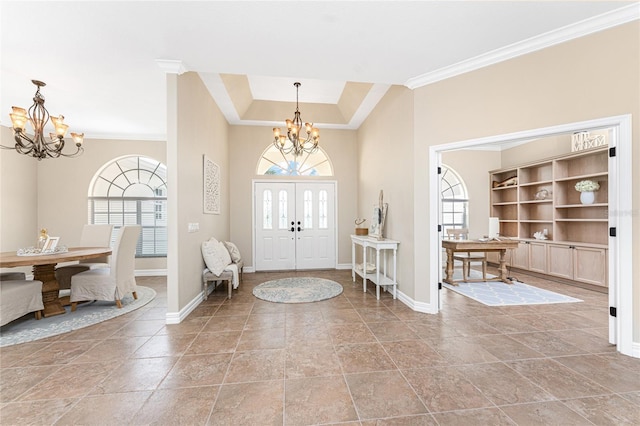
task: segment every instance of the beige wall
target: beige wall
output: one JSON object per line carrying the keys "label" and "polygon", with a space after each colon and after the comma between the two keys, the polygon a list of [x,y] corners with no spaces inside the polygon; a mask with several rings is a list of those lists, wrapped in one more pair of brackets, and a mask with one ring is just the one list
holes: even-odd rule
{"label": "beige wall", "polygon": [[[413,101],[413,94],[409,89],[398,86],[392,86],[358,131],[358,160],[359,164],[358,185],[358,217],[367,218],[366,224],[370,225],[373,206],[378,203],[380,189],[383,191],[384,200],[389,206],[385,224],[384,237],[399,241],[398,254],[398,289],[409,297],[414,298],[413,247],[414,217],[413,192],[426,190],[419,185],[415,185],[413,179],[413,163],[412,142],[414,138],[412,105]],[[417,217],[416,220],[426,220],[426,216],[422,219]]]}
{"label": "beige wall", "polygon": [[[633,140],[633,164],[640,164],[640,138],[638,133],[640,109],[640,24],[637,21],[568,42],[492,66],[420,88],[415,90],[415,134],[424,136],[416,139],[414,152],[417,165],[428,165],[428,145],[434,145],[623,114],[632,114]],[[634,198],[633,203],[633,237],[632,258],[635,265],[640,265],[640,199],[640,168],[636,167],[633,171]],[[421,262],[421,267],[416,269],[416,283],[427,280],[429,256],[426,228],[416,226],[416,245],[415,262]],[[634,341],[640,341],[640,268],[635,268],[633,277],[634,297]],[[427,216],[429,192],[416,192],[416,216]],[[426,186],[433,175],[417,171],[415,186]]]}
{"label": "beige wall", "polygon": [[[175,262],[169,262],[170,267],[176,267],[175,271],[170,271],[168,278],[168,292],[170,296],[168,314],[175,314],[197,298],[201,290],[201,276],[204,265],[201,253],[201,243],[213,236],[222,241],[229,238],[229,181],[228,124],[198,75],[190,72],[179,76],[168,76],[169,96],[168,114],[175,114],[168,118],[168,134],[167,143],[168,155],[173,156],[168,163],[174,166],[169,168],[170,189],[168,194],[169,212],[176,212],[176,219],[170,227],[169,239],[174,251],[170,248],[170,255],[175,256]],[[217,215],[203,214],[203,154],[220,166],[221,213]],[[188,223],[199,223],[199,232],[188,233]]]}
{"label": "beige wall", "polygon": [[[80,157],[51,159],[41,161],[6,150],[0,151],[2,162],[2,169],[0,173],[2,180],[2,251],[10,251],[35,244],[39,228],[45,227],[50,235],[62,237],[59,243],[70,246],[79,245],[82,225],[88,223],[87,198],[91,180],[101,167],[115,158],[127,155],[145,155],[162,162],[166,161],[166,143],[156,141],[109,140],[85,139],[85,151]],[[136,259],[136,270],[166,269],[166,259],[162,258]],[[2,126],[3,145],[7,134],[11,139],[11,130]]]}
{"label": "beige wall", "polygon": [[[255,175],[258,162],[263,152],[270,146],[272,138],[272,128],[257,126],[231,126],[229,133],[229,152],[231,168],[230,173],[231,189],[231,238],[238,247],[245,262],[245,266],[253,267],[252,248],[252,179],[283,179],[283,177],[259,176]],[[321,146],[330,160],[334,171],[334,177],[320,178],[311,177],[306,179],[337,180],[338,208],[338,248],[337,259],[339,264],[351,264],[351,249],[349,235],[354,232],[354,221],[357,216],[357,172],[358,168],[356,131],[346,130],[321,129]],[[305,179],[305,177],[298,177],[295,179]]]}
{"label": "beige wall", "polygon": [[[38,233],[37,160],[17,153],[11,150],[0,149],[0,251],[14,251],[19,248],[35,245]],[[12,130],[0,125],[0,143],[5,146],[14,146]],[[7,271],[13,270],[29,273],[31,268],[8,268]]]}

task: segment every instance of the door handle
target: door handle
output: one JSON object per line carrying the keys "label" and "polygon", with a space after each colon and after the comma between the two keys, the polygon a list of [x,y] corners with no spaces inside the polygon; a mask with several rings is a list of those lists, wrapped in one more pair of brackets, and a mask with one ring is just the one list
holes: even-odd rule
{"label": "door handle", "polygon": [[296,229],[292,226],[290,229],[290,232],[294,232],[295,230]]}
{"label": "door handle", "polygon": [[304,230],[299,226],[298,225],[297,231],[300,232]]}

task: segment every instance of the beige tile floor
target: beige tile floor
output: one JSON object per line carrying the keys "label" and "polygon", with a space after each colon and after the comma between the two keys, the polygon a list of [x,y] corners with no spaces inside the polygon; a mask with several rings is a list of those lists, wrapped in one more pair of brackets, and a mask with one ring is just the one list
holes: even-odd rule
{"label": "beige tile floor", "polygon": [[[313,273],[246,273],[241,288],[230,301],[225,299],[226,289],[221,286],[180,325],[165,325],[166,285],[164,278],[139,278],[139,284],[154,287],[159,296],[146,307],[104,323],[46,340],[1,349],[0,356],[0,425],[50,424],[279,425],[338,424],[361,425],[610,425],[640,425],[640,360],[620,355],[607,342],[607,295],[519,275],[525,281],[583,299],[584,303],[512,307],[488,307],[450,291],[443,289],[443,311],[437,315],[415,313],[386,292],[378,302],[372,287],[365,295],[360,282],[352,284],[350,271],[326,271]],[[275,304],[254,299],[250,290],[265,280],[292,275],[313,275],[336,280],[344,286],[343,294],[331,300],[309,304]]]}

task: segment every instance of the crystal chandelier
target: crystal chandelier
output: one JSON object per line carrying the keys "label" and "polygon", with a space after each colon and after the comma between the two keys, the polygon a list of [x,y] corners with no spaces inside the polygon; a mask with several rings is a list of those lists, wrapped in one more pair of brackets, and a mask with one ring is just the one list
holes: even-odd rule
{"label": "crystal chandelier", "polygon": [[302,123],[301,116],[298,105],[298,91],[301,83],[295,81],[294,85],[296,88],[296,109],[293,120],[286,119],[287,132],[286,136],[281,134],[281,128],[273,128],[274,140],[274,145],[284,154],[292,154],[298,157],[304,153],[313,153],[317,151],[320,137],[318,128],[313,127],[313,123],[304,123],[306,134],[306,139],[301,139],[300,135],[302,128]]}
{"label": "crystal chandelier", "polygon": [[[39,89],[47,84],[37,80],[32,80],[33,84],[37,86],[37,90],[33,99],[34,103],[28,111],[20,107],[13,106],[10,116],[14,133],[15,147],[0,146],[6,149],[13,149],[22,154],[29,155],[40,160],[48,158],[69,157],[76,157],[84,151],[83,145],[84,133],[70,133],[77,150],[72,153],[63,153],[62,151],[65,146],[65,137],[68,127],[64,122],[64,116],[51,117],[44,105],[45,100]],[[56,132],[49,133],[49,140],[44,135],[45,128],[50,118]],[[28,122],[33,130],[33,137],[26,134],[26,126]]]}

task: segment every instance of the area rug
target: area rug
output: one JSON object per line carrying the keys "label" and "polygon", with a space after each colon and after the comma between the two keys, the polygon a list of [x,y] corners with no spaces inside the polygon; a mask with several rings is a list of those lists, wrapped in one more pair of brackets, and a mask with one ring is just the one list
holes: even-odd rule
{"label": "area rug", "polygon": [[[455,286],[445,283],[444,287],[458,293],[489,306],[531,305],[542,304],[569,303],[582,302],[582,300],[543,289],[532,286],[521,282],[516,281],[512,284],[508,284],[498,281],[490,281],[486,282],[460,282]],[[476,271],[472,271],[471,276],[474,278],[481,278],[481,274]]]}
{"label": "area rug", "polygon": [[121,300],[123,307],[119,310],[114,302],[98,301],[80,304],[75,312],[70,313],[70,306],[65,307],[67,313],[37,320],[30,314],[5,325],[0,328],[0,347],[8,346],[38,340],[86,327],[133,311],[151,302],[156,297],[156,292],[151,288],[143,286],[137,286],[137,293],[138,299],[134,299],[130,293]]}
{"label": "area rug", "polygon": [[280,303],[303,303],[314,302],[329,299],[337,296],[341,294],[343,290],[342,286],[336,282],[326,279],[310,277],[294,277],[274,280],[265,282],[257,286],[253,290],[254,296],[262,300]]}

